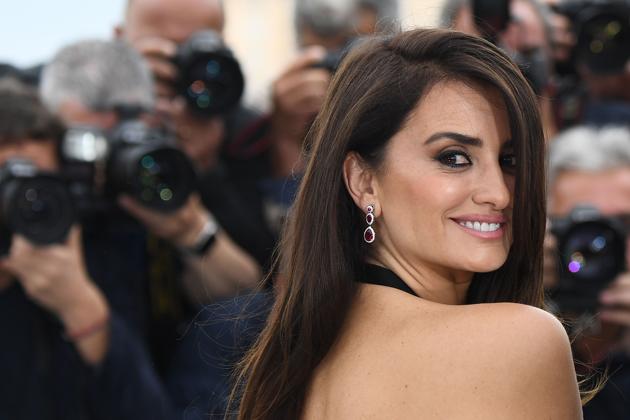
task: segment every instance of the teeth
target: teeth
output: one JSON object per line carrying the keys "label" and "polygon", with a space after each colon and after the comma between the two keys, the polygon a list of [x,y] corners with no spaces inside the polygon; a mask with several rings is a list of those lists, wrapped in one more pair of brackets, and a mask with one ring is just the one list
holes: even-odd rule
{"label": "teeth", "polygon": [[458,223],[467,228],[482,232],[494,232],[500,228],[500,223],[490,223],[475,221],[473,222],[469,221],[463,222],[463,221]]}

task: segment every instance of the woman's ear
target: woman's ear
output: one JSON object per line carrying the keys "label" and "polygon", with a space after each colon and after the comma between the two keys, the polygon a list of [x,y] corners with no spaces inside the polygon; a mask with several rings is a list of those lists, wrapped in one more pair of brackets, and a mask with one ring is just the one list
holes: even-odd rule
{"label": "woman's ear", "polygon": [[345,185],[350,195],[357,206],[364,211],[369,204],[379,208],[377,189],[377,181],[373,171],[356,152],[351,152],[347,154],[343,164],[343,172]]}

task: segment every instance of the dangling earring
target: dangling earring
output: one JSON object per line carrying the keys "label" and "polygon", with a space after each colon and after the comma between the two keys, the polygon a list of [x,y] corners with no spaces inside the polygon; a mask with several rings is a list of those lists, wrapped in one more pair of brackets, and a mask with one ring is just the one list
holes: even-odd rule
{"label": "dangling earring", "polygon": [[374,214],[374,205],[367,205],[367,212],[365,220],[368,225],[364,232],[363,237],[365,242],[369,244],[375,241],[375,232],[372,226],[375,219]]}

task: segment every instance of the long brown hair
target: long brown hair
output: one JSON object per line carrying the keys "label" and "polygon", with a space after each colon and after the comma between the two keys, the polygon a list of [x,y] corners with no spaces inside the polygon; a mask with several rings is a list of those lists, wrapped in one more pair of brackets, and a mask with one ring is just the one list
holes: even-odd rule
{"label": "long brown hair", "polygon": [[469,303],[507,301],[542,307],[542,247],[545,223],[543,134],[534,94],[514,63],[496,47],[482,39],[447,30],[419,29],[392,36],[372,39],[352,49],[333,78],[326,100],[307,137],[305,145],[309,158],[297,197],[290,214],[281,246],[282,260],[276,267],[286,283],[281,288],[265,329],[242,363],[233,395],[240,403],[238,419],[295,419],[300,417],[308,385],[314,370],[327,353],[338,334],[356,290],[355,283],[366,251],[362,243],[363,215],[353,202],[343,182],[342,169],[344,159],[351,150],[357,153],[372,167],[380,166],[388,140],[401,128],[409,114],[433,85],[443,80],[457,80],[483,84],[498,89],[505,103],[517,160],[513,218],[513,242],[506,263],[496,271],[475,275],[467,297]]}

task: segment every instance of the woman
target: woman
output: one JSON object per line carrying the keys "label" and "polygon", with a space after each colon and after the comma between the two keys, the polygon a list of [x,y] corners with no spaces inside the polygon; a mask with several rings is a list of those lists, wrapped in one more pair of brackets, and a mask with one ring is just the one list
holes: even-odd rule
{"label": "woman", "polygon": [[573,419],[581,417],[579,394],[568,339],[560,323],[542,309],[541,262],[544,231],[543,138],[535,97],[515,65],[494,46],[478,38],[443,30],[415,30],[392,37],[369,41],[353,49],[334,78],[326,102],[306,140],[310,158],[284,239],[280,271],[285,281],[264,332],[244,363],[240,378],[240,419],[460,419]]}

